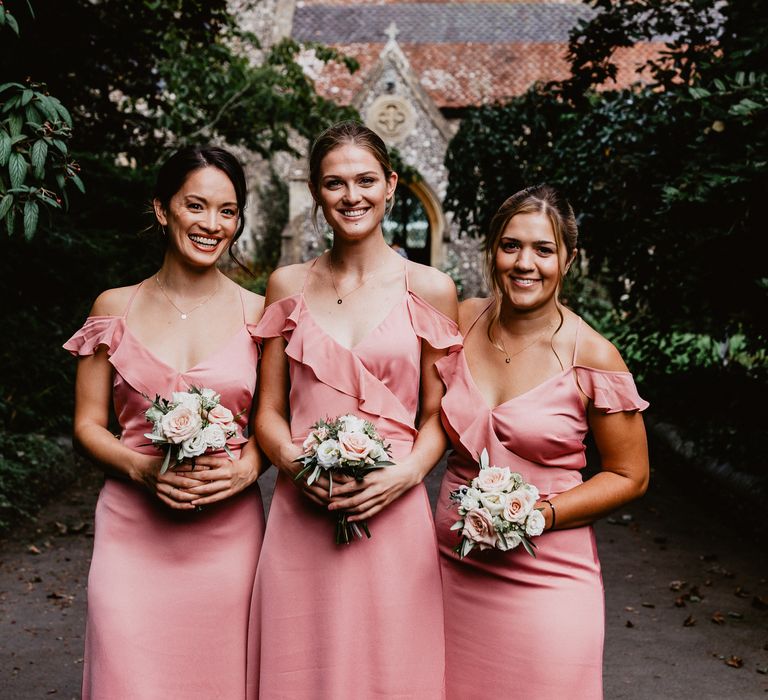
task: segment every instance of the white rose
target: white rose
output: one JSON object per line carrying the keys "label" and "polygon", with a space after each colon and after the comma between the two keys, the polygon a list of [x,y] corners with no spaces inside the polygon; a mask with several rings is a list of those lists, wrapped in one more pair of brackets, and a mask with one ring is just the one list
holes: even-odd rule
{"label": "white rose", "polygon": [[211,424],[202,430],[203,437],[207,446],[213,449],[222,449],[226,443],[226,436],[223,427],[218,424]]}
{"label": "white rose", "polygon": [[496,543],[496,547],[502,551],[507,551],[513,549],[521,544],[522,538],[517,532],[511,530],[504,533],[504,538],[499,536]]}
{"label": "white rose", "polygon": [[466,511],[474,510],[480,507],[480,499],[481,493],[478,489],[472,488],[468,488],[464,494],[460,503],[460,507]]}
{"label": "white rose", "polygon": [[529,515],[525,523],[525,530],[527,535],[532,537],[541,535],[545,526],[545,519],[541,511],[537,510],[533,510]]}
{"label": "white rose", "polygon": [[314,451],[315,447],[319,444],[314,432],[311,432],[305,440],[302,445],[303,450],[305,454],[310,454]]}
{"label": "white rose", "polygon": [[376,462],[389,459],[389,456],[382,445],[372,440],[372,447],[368,455]]}
{"label": "white rose", "polygon": [[337,441],[332,439],[328,439],[321,443],[318,447],[315,455],[319,465],[324,468],[332,468],[338,464],[340,452],[339,451],[339,445]]}
{"label": "white rose", "polygon": [[217,405],[221,401],[221,396],[213,390],[209,388],[203,388],[200,392],[201,401],[205,408],[210,409]]}
{"label": "white rose", "polygon": [[481,469],[477,477],[477,488],[483,491],[492,492],[505,491],[511,484],[512,479],[509,467],[498,467],[492,466],[484,469]]}
{"label": "white rose", "polygon": [[202,431],[181,443],[180,455],[182,459],[196,457],[204,453],[206,449],[206,442]]}
{"label": "white rose", "polygon": [[206,419],[209,423],[216,424],[230,424],[234,419],[232,411],[220,404],[217,404],[207,412]]}
{"label": "white rose", "polygon": [[479,501],[493,515],[500,515],[504,510],[506,502],[506,498],[505,494],[496,492],[497,493],[481,493]]}
{"label": "white rose", "polygon": [[341,432],[350,433],[364,432],[366,421],[363,419],[351,414],[347,414],[338,419],[341,424]]}
{"label": "white rose", "polygon": [[526,483],[521,486],[521,490],[526,491],[529,495],[529,497],[531,504],[535,504],[538,500],[540,495],[538,488],[532,484]]}
{"label": "white rose", "polygon": [[522,524],[531,511],[535,501],[531,498],[533,494],[523,489],[519,489],[506,495],[506,502],[503,509],[502,516],[508,521]]}
{"label": "white rose", "polygon": [[161,424],[163,434],[168,441],[174,444],[179,444],[189,439],[197,433],[202,426],[202,420],[198,412],[185,406],[178,406],[170,411],[162,417]]}
{"label": "white rose", "polygon": [[192,411],[200,412],[201,406],[201,397],[197,394],[186,392],[174,392],[172,395],[171,403],[189,408]]}
{"label": "white rose", "polygon": [[363,461],[368,455],[375,444],[368,436],[361,432],[344,432],[340,431],[338,434],[338,444],[340,453],[342,458],[352,461]]}

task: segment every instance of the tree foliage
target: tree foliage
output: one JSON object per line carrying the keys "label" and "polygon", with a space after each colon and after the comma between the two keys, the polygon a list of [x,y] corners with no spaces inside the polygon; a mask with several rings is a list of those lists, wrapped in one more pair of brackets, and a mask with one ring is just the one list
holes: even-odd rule
{"label": "tree foliage", "polygon": [[[760,204],[768,193],[768,76],[766,69],[765,9],[756,0],[735,0],[724,5],[694,0],[677,3],[592,0],[599,14],[574,32],[569,45],[573,76],[562,82],[536,86],[507,104],[480,108],[466,118],[450,146],[447,161],[450,177],[446,206],[453,210],[464,232],[481,236],[496,208],[506,196],[530,184],[546,181],[563,189],[579,214],[583,248],[590,263],[590,274],[606,284],[617,307],[648,330],[706,333],[722,340],[743,331],[755,346],[766,338],[766,274],[761,255],[763,224]],[[600,83],[615,76],[614,49],[660,33],[671,35],[664,51],[644,66],[650,82],[627,89],[596,89]],[[733,260],[735,267],[724,266],[725,259]]]}

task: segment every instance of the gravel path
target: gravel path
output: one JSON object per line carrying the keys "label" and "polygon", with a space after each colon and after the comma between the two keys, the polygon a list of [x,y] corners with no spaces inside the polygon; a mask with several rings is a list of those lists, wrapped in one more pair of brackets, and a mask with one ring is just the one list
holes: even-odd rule
{"label": "gravel path", "polygon": [[[737,505],[704,483],[693,489],[689,484],[701,480],[662,455],[655,455],[652,485],[644,499],[596,525],[606,591],[605,700],[683,700],[768,699],[768,561],[765,544],[768,534],[747,527]],[[87,572],[92,542],[92,514],[99,483],[97,473],[86,471],[81,481],[41,513],[36,522],[20,528],[0,545],[0,697],[6,700],[34,700],[79,697]],[[429,481],[433,497],[441,474],[437,469]],[[268,493],[274,477],[267,473],[262,489]],[[552,635],[557,635],[557,619],[552,619]],[[736,535],[737,527],[747,531]]]}

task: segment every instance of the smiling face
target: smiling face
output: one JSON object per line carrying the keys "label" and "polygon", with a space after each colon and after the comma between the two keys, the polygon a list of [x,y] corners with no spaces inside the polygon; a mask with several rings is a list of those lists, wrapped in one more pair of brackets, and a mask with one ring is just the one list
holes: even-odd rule
{"label": "smiling face", "polygon": [[549,217],[543,213],[520,213],[511,218],[501,234],[494,260],[494,275],[505,300],[515,310],[534,310],[555,303],[559,282],[567,267],[567,253],[561,245],[559,254],[556,237]]}
{"label": "smiling face", "polygon": [[159,222],[167,231],[169,252],[179,255],[189,263],[199,267],[213,265],[227,249],[238,228],[239,212],[235,189],[228,176],[220,169],[209,166],[196,169],[190,173],[179,190],[171,198],[166,209],[158,199],[154,200],[155,213]]}
{"label": "smiling face", "polygon": [[380,161],[366,148],[347,143],[339,146],[328,152],[322,160],[317,184],[310,184],[313,196],[321,208],[326,220],[334,231],[334,235],[352,240],[360,239],[376,231],[381,231],[381,222],[385,214],[387,200],[393,196],[398,176],[394,173],[386,177]]}

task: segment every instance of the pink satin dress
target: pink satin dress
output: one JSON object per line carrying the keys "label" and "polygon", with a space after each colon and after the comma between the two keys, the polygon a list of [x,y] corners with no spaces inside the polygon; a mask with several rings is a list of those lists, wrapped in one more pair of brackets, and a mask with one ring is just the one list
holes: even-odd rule
{"label": "pink satin dress", "polygon": [[[443,614],[437,545],[430,505],[423,483],[413,488],[368,521],[372,537],[343,545],[334,544],[335,515],[309,501],[283,472],[278,477],[270,510],[254,591],[253,608],[260,625],[253,628],[248,652],[255,657],[249,667],[261,671],[249,679],[249,698],[308,700],[440,699],[444,697],[444,649]],[[338,343],[316,323],[302,292],[269,305],[256,331],[260,337],[284,337],[289,364],[291,429],[294,444],[301,445],[316,420],[351,413],[373,422],[391,447],[394,461],[409,454],[418,431],[414,427],[418,406],[422,341],[436,348],[458,349],[461,340],[455,323],[408,290],[383,321],[352,349]]]}
{"label": "pink satin dress", "polygon": [[447,390],[442,403],[443,422],[454,449],[449,458],[435,516],[440,548],[445,611],[447,699],[456,700],[485,697],[596,700],[602,697],[602,659],[604,632],[604,600],[601,570],[591,526],[547,532],[535,539],[537,558],[533,558],[520,547],[508,552],[474,550],[462,560],[452,551],[460,535],[449,528],[459,518],[448,494],[478,474],[477,456],[486,447],[492,464],[509,467],[538,488],[545,499],[581,484],[580,469],[586,465],[584,439],[589,427],[579,387],[597,408],[608,413],[644,410],[649,404],[639,397],[630,373],[597,370],[575,364],[578,332],[572,365],[532,389],[491,409],[473,381],[463,350],[440,360],[437,366]]}
{"label": "pink satin dress", "polygon": [[[246,647],[253,582],[264,528],[263,508],[258,487],[252,487],[226,501],[204,507],[200,512],[174,511],[149,492],[126,480],[107,477],[98,499],[95,517],[94,551],[89,576],[83,687],[83,700],[171,700],[238,700],[246,697]],[[136,451],[160,456],[161,452],[149,444],[144,434],[152,430],[143,414],[156,394],[169,398],[172,392],[195,386],[212,388],[221,394],[222,404],[241,415],[236,420],[245,432],[256,383],[258,347],[252,336],[253,326],[246,323],[211,356],[181,374],[157,358],[131,332],[128,319],[132,299],[122,316],[94,316],[63,346],[75,356],[91,355],[104,346],[114,369],[113,405],[121,430],[120,441]],[[229,441],[236,455],[245,438]]]}

